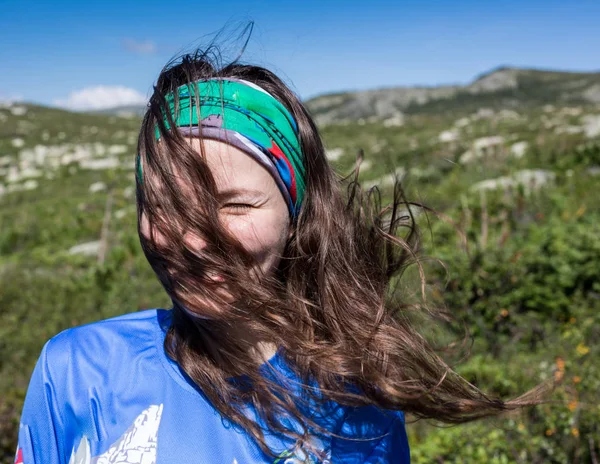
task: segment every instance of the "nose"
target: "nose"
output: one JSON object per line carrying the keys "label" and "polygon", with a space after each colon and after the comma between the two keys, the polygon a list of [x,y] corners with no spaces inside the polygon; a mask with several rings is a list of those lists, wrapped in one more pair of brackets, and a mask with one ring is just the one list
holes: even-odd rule
{"label": "nose", "polygon": [[200,251],[206,247],[207,245],[206,241],[193,232],[185,232],[183,239],[184,243],[192,250],[196,251]]}

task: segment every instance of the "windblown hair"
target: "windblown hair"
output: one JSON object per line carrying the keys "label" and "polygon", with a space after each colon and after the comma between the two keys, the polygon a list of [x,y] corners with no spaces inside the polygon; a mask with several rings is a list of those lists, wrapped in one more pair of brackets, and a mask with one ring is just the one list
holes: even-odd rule
{"label": "windblown hair", "polygon": [[[139,233],[143,251],[173,302],[173,319],[164,344],[167,352],[225,418],[247,430],[266,453],[274,454],[265,443],[264,429],[243,411],[251,404],[268,430],[285,434],[301,446],[318,426],[302,409],[308,398],[322,405],[329,399],[348,406],[371,405],[448,423],[459,423],[497,414],[538,402],[535,390],[512,401],[491,398],[456,373],[418,330],[410,314],[417,310],[395,293],[394,286],[409,266],[418,265],[421,248],[420,234],[397,181],[391,205],[382,205],[378,188],[364,192],[358,181],[358,167],[350,179],[338,176],[329,165],[317,127],[302,102],[275,74],[261,67],[234,62],[217,67],[210,51],[187,54],[166,66],[158,78],[142,124],[138,147],[144,174],[137,179],[138,226],[144,213],[154,230],[168,239],[162,244]],[[174,127],[164,96],[181,85],[206,78],[240,78],[258,84],[285,105],[297,121],[306,170],[306,195],[276,275],[250,276],[253,258],[220,222],[215,181],[202,153],[195,152],[184,135],[166,127]],[[262,373],[254,351],[255,340],[274,343],[305,385],[303,395]],[[209,270],[224,276],[235,303],[220,298],[213,281],[206,277]],[[187,248],[182,237],[187,230],[199,235],[208,243],[201,253]],[[183,193],[175,179],[183,178],[192,191]],[[290,419],[301,425],[299,432],[288,425]],[[431,315],[432,310],[424,305],[419,309]],[[160,131],[160,142],[155,137],[156,126]]]}

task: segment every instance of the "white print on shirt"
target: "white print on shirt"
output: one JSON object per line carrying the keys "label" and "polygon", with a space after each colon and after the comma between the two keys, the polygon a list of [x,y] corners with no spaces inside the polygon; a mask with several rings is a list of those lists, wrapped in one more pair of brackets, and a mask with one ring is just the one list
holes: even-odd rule
{"label": "white print on shirt", "polygon": [[82,438],[76,451],[74,449],[68,464],[156,464],[157,438],[163,408],[163,404],[158,405],[152,405],[141,413],[135,420],[131,427],[103,454],[95,457],[91,457],[89,441],[86,435]]}

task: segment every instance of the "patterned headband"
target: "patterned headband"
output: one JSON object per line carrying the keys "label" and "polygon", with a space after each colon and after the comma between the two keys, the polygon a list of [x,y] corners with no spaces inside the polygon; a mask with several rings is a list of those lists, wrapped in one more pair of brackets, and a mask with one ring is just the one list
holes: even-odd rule
{"label": "patterned headband", "polygon": [[[184,134],[223,141],[240,149],[255,159],[271,173],[287,202],[292,218],[296,218],[303,200],[305,188],[305,171],[296,122],[288,110],[276,99],[262,88],[248,81],[229,78],[195,82],[181,86],[176,89],[179,99],[177,115],[175,109],[175,98],[172,92],[165,96],[176,127]],[[160,129],[156,126],[156,138],[160,139]],[[165,117],[166,128],[170,130],[170,124]],[[196,107],[198,102],[200,109],[200,118]],[[139,165],[141,180],[141,161]]]}

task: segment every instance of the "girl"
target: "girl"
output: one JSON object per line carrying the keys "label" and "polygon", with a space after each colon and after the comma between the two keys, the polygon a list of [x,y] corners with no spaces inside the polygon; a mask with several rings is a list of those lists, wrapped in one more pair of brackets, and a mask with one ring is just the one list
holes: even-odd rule
{"label": "girl", "polygon": [[215,68],[206,53],[197,52],[167,66],[160,74],[143,121],[138,142],[137,181],[138,228],[144,253],[173,302],[173,308],[143,311],[64,331],[46,343],[32,377],[23,410],[16,463],[137,463],[409,463],[409,451],[402,411],[455,424],[533,403],[529,395],[507,403],[487,396],[450,369],[412,325],[405,305],[392,298],[391,284],[414,258],[417,250],[416,228],[411,222],[405,240],[396,236],[400,224],[398,188],[392,205],[381,210],[362,200],[358,184],[354,182],[346,201],[329,166],[317,128],[302,103],[276,75],[261,67],[235,63]]}

